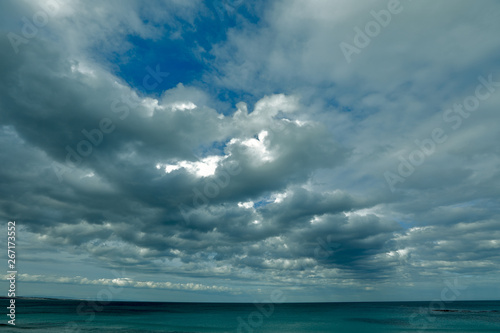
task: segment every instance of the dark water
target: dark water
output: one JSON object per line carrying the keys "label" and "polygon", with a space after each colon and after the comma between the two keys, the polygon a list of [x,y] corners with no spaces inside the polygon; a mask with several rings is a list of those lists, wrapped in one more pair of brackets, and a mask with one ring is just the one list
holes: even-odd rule
{"label": "dark water", "polygon": [[7,300],[3,299],[0,307],[4,309],[0,326],[1,332],[192,332],[367,332],[373,333],[384,332],[425,332],[429,333],[442,332],[500,332],[500,301],[461,301],[447,303],[413,302],[348,303],[320,303],[266,304],[259,307],[253,304],[205,303],[158,303],[136,302],[112,302],[105,305],[99,302],[60,300],[35,300],[17,299],[16,304],[16,328],[7,324]]}

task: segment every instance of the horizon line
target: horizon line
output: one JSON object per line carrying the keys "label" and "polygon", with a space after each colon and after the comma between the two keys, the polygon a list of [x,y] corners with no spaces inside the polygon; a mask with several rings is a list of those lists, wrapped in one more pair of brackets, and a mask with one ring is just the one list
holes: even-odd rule
{"label": "horizon line", "polygon": [[[262,304],[320,304],[343,303],[382,303],[425,302],[433,302],[437,300],[403,300],[381,301],[334,301],[302,302],[272,302],[266,301],[260,302],[256,301],[250,302],[222,302],[192,301],[188,302],[182,301],[154,301],[132,300],[106,300],[100,301],[96,299],[61,298],[60,296],[52,297],[30,296],[18,296],[14,297],[0,296],[0,299],[18,299],[49,300],[72,301],[92,301],[112,303],[115,302],[128,302],[151,303],[170,303],[193,304],[253,304],[257,303]],[[500,299],[466,299],[462,300],[455,300],[449,303],[464,302],[500,302]]]}

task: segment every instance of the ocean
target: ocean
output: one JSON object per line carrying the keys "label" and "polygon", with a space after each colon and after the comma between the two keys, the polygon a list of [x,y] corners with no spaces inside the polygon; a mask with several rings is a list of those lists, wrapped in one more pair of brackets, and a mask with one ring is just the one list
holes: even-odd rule
{"label": "ocean", "polygon": [[[392,332],[396,333],[411,332],[441,333],[446,332],[500,332],[500,301],[458,301],[446,303],[440,302],[378,302],[356,303],[286,303],[280,304],[204,303],[110,302],[105,305],[99,302],[67,300],[16,299],[16,329],[6,323],[8,318],[4,313],[0,326],[0,332],[48,332],[52,333],[67,332],[175,332],[179,333],[210,332],[285,332],[289,333],[300,332]],[[5,314],[8,299],[0,299]]]}

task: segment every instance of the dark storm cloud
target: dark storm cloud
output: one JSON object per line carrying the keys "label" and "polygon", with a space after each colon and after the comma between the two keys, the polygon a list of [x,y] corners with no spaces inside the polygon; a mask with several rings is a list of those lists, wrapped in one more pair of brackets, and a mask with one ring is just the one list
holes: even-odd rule
{"label": "dark storm cloud", "polygon": [[[20,57],[14,57],[7,47],[3,48],[4,68],[2,109],[7,132],[16,140],[45,154],[27,165],[36,165],[40,172],[17,178],[12,183],[31,182],[30,190],[21,201],[10,207],[9,216],[22,217],[29,229],[44,235],[49,243],[83,246],[93,240],[103,241],[116,239],[152,251],[151,257],[143,255],[143,259],[174,256],[169,252],[175,248],[182,252],[175,255],[186,263],[200,261],[196,254],[214,252],[218,260],[229,259],[241,251],[236,248],[239,243],[259,241],[282,233],[282,227],[292,228],[312,215],[349,210],[359,206],[347,195],[329,195],[325,198],[297,188],[291,197],[273,209],[266,208],[257,214],[237,206],[239,201],[256,200],[286,189],[292,184],[305,182],[316,168],[330,168],[342,163],[348,155],[331,139],[321,124],[293,122],[293,114],[300,106],[297,101],[281,95],[264,99],[251,114],[245,108],[228,117],[220,117],[217,112],[202,105],[185,110],[175,109],[178,102],[204,103],[203,94],[181,87],[167,92],[159,102],[137,98],[142,103],[113,105],[113,100],[120,100],[126,87],[114,82],[113,78],[100,70],[88,71],[79,63],[66,60],[67,55],[49,46],[51,42],[34,40]],[[164,173],[163,166],[185,160],[190,163],[198,162],[193,156],[201,145],[212,146],[214,142],[226,142],[221,161],[212,176],[198,177],[184,168],[168,173]],[[226,170],[235,167],[230,164],[237,163],[240,173],[232,175],[227,185],[206,205],[194,207],[196,190],[203,191],[206,184],[217,181]],[[136,253],[100,246],[88,251],[95,257],[113,262],[140,261]],[[110,119],[116,130],[110,133],[90,134],[100,129],[101,119]],[[93,146],[89,157],[82,154],[88,147],[79,146],[83,140],[103,142]],[[189,221],[180,213],[179,204],[189,208]],[[262,227],[253,225],[258,214],[262,214]],[[279,112],[291,113],[285,118],[274,118]],[[278,128],[268,128],[270,122],[282,122]],[[31,213],[21,213],[29,205]]]}

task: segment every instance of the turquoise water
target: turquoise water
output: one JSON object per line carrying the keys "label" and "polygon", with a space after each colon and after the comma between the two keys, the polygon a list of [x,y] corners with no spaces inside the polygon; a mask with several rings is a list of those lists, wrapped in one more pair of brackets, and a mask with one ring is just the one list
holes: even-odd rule
{"label": "turquoise water", "polygon": [[[97,302],[66,300],[35,300],[17,299],[16,304],[16,329],[7,324],[7,316],[3,315],[0,324],[2,332],[148,332],[289,332],[368,332],[372,333],[385,332],[425,332],[429,333],[442,332],[500,332],[500,301],[461,301],[444,303],[416,302],[342,303],[315,303],[269,304],[257,306],[253,304],[201,303],[159,303],[137,302],[112,302],[105,305]],[[4,310],[7,305],[7,300],[1,299],[1,306]]]}

